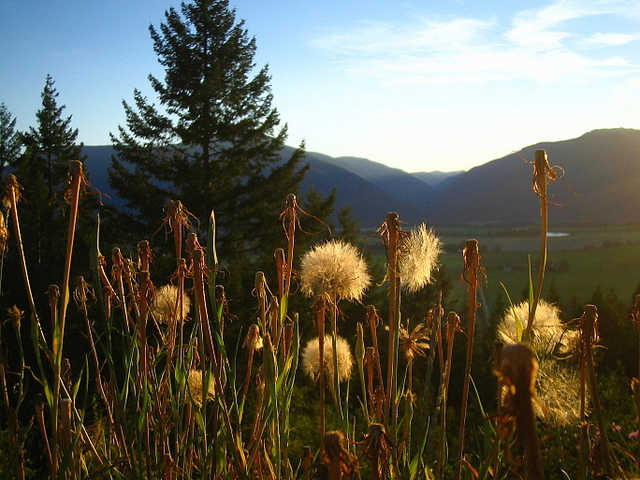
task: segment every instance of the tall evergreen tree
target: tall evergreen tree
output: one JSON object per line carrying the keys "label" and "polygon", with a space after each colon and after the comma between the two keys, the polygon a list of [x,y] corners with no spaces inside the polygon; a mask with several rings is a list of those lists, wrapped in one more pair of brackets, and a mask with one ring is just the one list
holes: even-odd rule
{"label": "tall evergreen tree", "polygon": [[52,196],[66,186],[68,165],[71,160],[83,160],[82,152],[83,144],[77,144],[78,130],[71,127],[72,116],[64,118],[63,113],[65,105],[58,106],[57,101],[58,93],[51,75],[47,75],[42,95],[42,108],[36,113],[37,127],[31,127],[24,140],[27,150],[21,164],[27,162],[42,172],[48,192],[48,196]]}
{"label": "tall evergreen tree", "polygon": [[49,284],[61,281],[62,266],[59,258],[64,255],[67,233],[67,219],[65,213],[67,206],[64,199],[64,192],[68,183],[68,167],[71,160],[84,160],[82,153],[82,144],[76,143],[78,130],[71,127],[71,116],[65,118],[62,113],[66,107],[57,103],[58,94],[52,77],[48,74],[42,94],[42,106],[36,113],[37,124],[23,135],[24,151],[19,157],[16,163],[15,175],[23,188],[22,194],[24,201],[19,204],[22,231],[28,263],[35,291],[45,291]]}
{"label": "tall evergreen tree", "polygon": [[121,126],[112,139],[116,153],[109,169],[110,185],[126,203],[127,211],[120,223],[136,237],[132,241],[148,238],[158,227],[162,217],[162,209],[169,199],[180,200],[195,217],[206,221],[214,209],[218,230],[218,255],[221,261],[237,270],[241,262],[246,265],[248,259],[273,258],[273,250],[284,237],[278,218],[288,193],[296,193],[307,169],[298,167],[303,148],[295,150],[288,160],[281,160],[287,134],[287,126],[280,128],[279,114],[273,106],[267,66],[256,71],[253,60],[256,48],[255,38],[249,38],[242,21],[236,23],[235,10],[229,10],[228,0],[195,0],[190,3],[182,3],[180,13],[172,8],[165,12],[165,21],[159,29],[149,26],[155,52],[165,71],[164,80],[149,75],[150,83],[159,100],[159,107],[152,103],[138,90],[134,90],[134,105],[123,102],[126,118],[126,127]]}
{"label": "tall evergreen tree", "polygon": [[4,169],[15,164],[19,155],[21,146],[20,139],[20,134],[15,130],[16,118],[12,116],[4,102],[0,103],[0,179],[4,177]]}

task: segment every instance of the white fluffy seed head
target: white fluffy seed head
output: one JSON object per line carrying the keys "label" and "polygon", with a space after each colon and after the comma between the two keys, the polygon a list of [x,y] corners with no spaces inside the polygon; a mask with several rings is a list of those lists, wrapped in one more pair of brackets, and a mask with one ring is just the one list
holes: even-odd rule
{"label": "white fluffy seed head", "polygon": [[[559,358],[577,351],[579,336],[577,331],[567,330],[561,322],[559,308],[541,299],[536,310],[531,332],[530,345],[537,356],[539,362],[537,388],[536,414],[557,425],[571,424],[579,419],[580,411],[580,383],[577,369],[568,364],[569,359],[563,360]],[[527,329],[529,302],[525,301],[508,309],[498,327],[497,333],[498,339],[507,344],[516,342],[517,333],[516,316],[522,329]]]}
{"label": "white fluffy seed head", "polygon": [[[187,383],[192,400],[197,406],[201,407],[202,405],[203,393],[205,392],[204,377],[202,370],[191,369],[188,374]],[[206,392],[206,399],[211,400],[215,398],[215,394],[213,378],[210,376]]]}
{"label": "white fluffy seed head", "polygon": [[403,240],[400,248],[401,252],[398,261],[398,267],[401,283],[409,292],[414,292],[430,283],[432,279],[432,275],[438,264],[438,258],[442,250],[442,243],[432,230],[423,223],[417,228],[411,231],[407,237]]}
{"label": "white fluffy seed head", "polygon": [[184,321],[189,313],[191,303],[188,296],[183,292],[181,298],[179,298],[177,286],[172,285],[165,285],[160,288],[157,291],[151,305],[151,310],[158,323],[169,324],[175,321]]}
{"label": "white fluffy seed head", "polygon": [[301,285],[303,293],[309,296],[327,295],[331,297],[353,301],[359,301],[362,297],[371,280],[367,270],[367,264],[355,247],[347,242],[336,240],[331,240],[315,246],[303,256],[301,264]]}
{"label": "white fluffy seed head", "polygon": [[[548,356],[570,352],[576,347],[579,338],[577,331],[567,330],[562,323],[560,317],[560,311],[557,306],[540,299],[537,307],[532,327],[530,345],[540,359]],[[519,304],[508,308],[498,327],[497,333],[500,340],[506,344],[517,342],[517,331],[516,316],[519,321],[522,329],[526,329],[528,319],[529,305],[528,301],[524,301]]]}
{"label": "white fluffy seed head", "polygon": [[[302,353],[302,364],[304,372],[314,380],[318,377],[320,370],[320,362],[319,339],[316,337],[308,342]],[[339,382],[345,381],[351,376],[354,362],[348,342],[343,338],[338,336],[336,343],[338,370],[338,378]],[[325,335],[324,340],[324,371],[328,378],[333,382],[334,374],[332,335]]]}

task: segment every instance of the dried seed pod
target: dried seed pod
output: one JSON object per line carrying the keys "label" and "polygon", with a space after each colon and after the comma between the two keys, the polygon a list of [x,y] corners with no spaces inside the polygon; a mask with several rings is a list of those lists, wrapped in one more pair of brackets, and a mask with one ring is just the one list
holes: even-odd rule
{"label": "dried seed pod", "polygon": [[391,440],[382,424],[372,423],[369,427],[368,432],[363,442],[365,446],[363,454],[371,461],[372,473],[372,479],[377,480],[384,478],[389,478],[388,467],[386,470],[383,466],[388,466],[388,461],[391,454],[393,445]]}
{"label": "dried seed pod", "polygon": [[500,365],[500,373],[507,388],[502,416],[513,416],[516,421],[516,430],[523,446],[527,475],[530,480],[543,480],[544,476],[539,450],[532,400],[535,395],[535,384],[538,367],[538,363],[533,352],[527,345],[519,343],[503,346]]}
{"label": "dried seed pod", "polygon": [[352,455],[348,451],[345,447],[345,438],[342,432],[336,431],[327,433],[324,437],[323,441],[324,451],[323,455],[324,461],[328,466],[329,470],[329,480],[340,480],[344,478],[350,479],[357,469],[357,459]]}

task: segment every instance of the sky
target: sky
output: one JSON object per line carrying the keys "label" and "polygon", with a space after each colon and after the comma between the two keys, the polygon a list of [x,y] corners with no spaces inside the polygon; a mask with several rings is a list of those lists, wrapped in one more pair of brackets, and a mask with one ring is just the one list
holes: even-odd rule
{"label": "sky", "polygon": [[[333,156],[362,157],[410,172],[466,170],[538,142],[572,139],[597,128],[640,128],[640,3],[636,0],[558,0],[536,1],[500,0],[230,0],[230,4],[257,45],[256,66],[269,65],[274,106],[288,127],[288,145],[297,146],[304,140],[307,150]],[[132,103],[134,89],[138,89],[152,101],[157,101],[147,76],[163,77],[147,27],[160,25],[168,8],[180,6],[178,0],[1,0],[0,5],[0,99],[16,118],[19,131],[35,125],[47,73],[53,77],[59,101],[84,145],[104,145],[125,121],[122,100]]]}

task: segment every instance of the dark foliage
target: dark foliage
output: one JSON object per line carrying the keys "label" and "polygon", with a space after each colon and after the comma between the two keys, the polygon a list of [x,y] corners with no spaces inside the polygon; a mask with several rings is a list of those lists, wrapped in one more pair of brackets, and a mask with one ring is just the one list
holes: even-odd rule
{"label": "dark foliage", "polygon": [[165,22],[158,28],[151,26],[150,30],[158,60],[165,69],[164,79],[148,76],[159,102],[158,107],[135,89],[133,106],[124,101],[126,122],[112,138],[116,153],[109,168],[110,185],[125,202],[126,211],[117,219],[132,243],[152,236],[164,216],[161,209],[170,199],[180,200],[201,224],[194,220],[194,225],[205,231],[212,210],[216,217],[218,258],[235,276],[226,282],[234,291],[241,290],[242,278],[251,277],[256,268],[265,268],[272,257],[274,249],[283,244],[278,215],[284,208],[287,193],[297,193],[307,168],[299,165],[304,151],[298,148],[287,161],[280,160],[287,136],[287,126],[280,128],[279,114],[272,104],[267,66],[256,71],[253,60],[256,44],[225,0],[197,0],[191,3],[183,3],[179,12],[172,8],[165,13]]}

